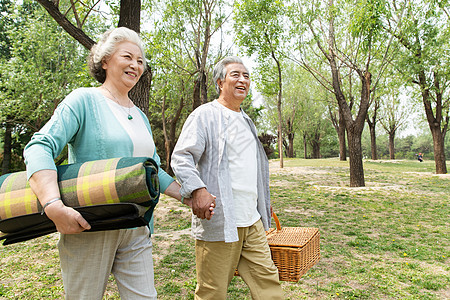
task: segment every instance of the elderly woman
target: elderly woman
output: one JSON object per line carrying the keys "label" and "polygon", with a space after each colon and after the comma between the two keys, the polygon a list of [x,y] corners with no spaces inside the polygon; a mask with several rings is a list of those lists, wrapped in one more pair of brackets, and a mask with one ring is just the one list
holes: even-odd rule
{"label": "elderly woman", "polygon": [[[30,185],[42,205],[46,215],[55,223],[57,230],[61,233],[58,245],[66,299],[102,299],[110,273],[114,274],[122,299],[156,299],[153,273],[152,250],[149,228],[145,227],[97,232],[82,232],[91,228],[88,222],[75,210],[64,205],[60,197],[54,160],[68,143],[69,163],[78,163],[88,161],[120,157],[142,156],[151,157],[159,164],[160,161],[156,151],[149,122],[143,112],[134,105],[128,93],[138,81],[146,66],[142,43],[137,33],[126,28],[116,28],[105,33],[99,42],[91,50],[89,65],[91,73],[102,85],[97,88],[82,88],[74,90],[58,107],[50,120],[40,131],[36,133],[26,147],[24,153]],[[162,192],[180,200],[179,185],[165,171],[159,170],[159,178]]]}

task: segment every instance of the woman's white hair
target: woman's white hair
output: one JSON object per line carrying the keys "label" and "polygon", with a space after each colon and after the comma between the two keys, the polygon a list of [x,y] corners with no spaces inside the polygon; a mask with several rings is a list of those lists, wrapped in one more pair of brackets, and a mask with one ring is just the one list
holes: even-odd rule
{"label": "woman's white hair", "polygon": [[108,57],[112,55],[116,50],[118,44],[125,41],[134,43],[140,48],[144,62],[144,69],[146,66],[145,51],[142,44],[142,40],[136,32],[128,28],[124,27],[120,27],[118,28],[112,29],[105,32],[100,39],[98,43],[94,45],[91,49],[89,57],[89,62],[88,64],[91,75],[98,81],[102,84],[106,79],[106,71],[102,67],[103,60]]}

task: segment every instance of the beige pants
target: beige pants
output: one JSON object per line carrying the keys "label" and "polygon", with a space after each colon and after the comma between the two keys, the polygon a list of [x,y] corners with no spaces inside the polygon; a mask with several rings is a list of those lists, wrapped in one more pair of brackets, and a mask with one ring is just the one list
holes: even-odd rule
{"label": "beige pants", "polygon": [[205,299],[217,300],[226,299],[228,286],[232,279],[236,268],[244,281],[249,286],[252,298],[257,300],[262,299],[272,300],[279,299],[283,299],[283,292],[279,282],[278,271],[271,258],[270,249],[267,242],[266,235],[261,220],[248,227],[238,228],[239,241],[231,243],[219,242],[209,242],[196,240],[196,253],[197,285],[195,293],[195,299],[207,300]]}
{"label": "beige pants", "polygon": [[66,299],[72,300],[101,300],[105,290],[110,273],[114,274],[121,298],[125,300],[144,299],[157,299],[154,284],[152,253],[152,246],[148,226],[131,229],[126,229],[96,232],[85,232],[80,234],[62,235],[58,244]]}

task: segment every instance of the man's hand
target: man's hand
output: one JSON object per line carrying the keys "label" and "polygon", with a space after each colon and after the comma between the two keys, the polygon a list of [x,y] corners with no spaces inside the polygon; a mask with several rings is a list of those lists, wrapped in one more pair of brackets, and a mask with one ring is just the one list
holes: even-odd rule
{"label": "man's hand", "polygon": [[205,188],[201,188],[192,192],[192,209],[194,214],[201,219],[205,219],[210,220],[214,212],[213,210],[215,206],[215,196],[211,195]]}
{"label": "man's hand", "polygon": [[[188,206],[192,209],[193,205],[192,202],[193,204],[193,198],[184,198],[183,203],[184,204]],[[214,214],[215,202],[212,202],[209,209],[211,212],[211,214]],[[215,198],[214,194],[213,197]]]}
{"label": "man's hand", "polygon": [[91,228],[88,222],[83,218],[81,214],[72,208],[64,205],[61,200],[51,204],[45,209],[45,213],[55,224],[57,231],[64,234],[75,234]]}

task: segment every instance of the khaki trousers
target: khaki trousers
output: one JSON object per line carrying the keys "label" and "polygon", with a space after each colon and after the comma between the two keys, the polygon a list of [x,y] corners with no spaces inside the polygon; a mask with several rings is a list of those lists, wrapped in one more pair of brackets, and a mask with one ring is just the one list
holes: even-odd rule
{"label": "khaki trousers", "polygon": [[101,300],[105,290],[110,273],[114,274],[121,298],[125,300],[158,299],[154,285],[152,246],[148,227],[144,226],[139,228],[94,232],[84,232],[80,234],[66,235],[62,234],[58,243],[66,300]]}
{"label": "khaki trousers", "polygon": [[265,233],[261,219],[254,224],[248,227],[242,227],[238,228],[239,241],[231,243],[219,242],[209,242],[200,240],[196,240],[196,255],[197,285],[195,293],[195,299],[200,300],[217,300],[226,299],[228,286],[232,279],[236,268],[238,269],[240,275],[245,282],[249,286],[252,298],[256,300],[265,299],[269,300],[283,299],[283,292],[279,282],[278,271],[271,258],[270,249],[268,245]]}

